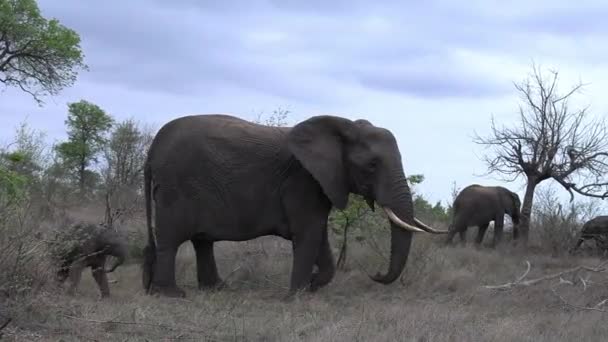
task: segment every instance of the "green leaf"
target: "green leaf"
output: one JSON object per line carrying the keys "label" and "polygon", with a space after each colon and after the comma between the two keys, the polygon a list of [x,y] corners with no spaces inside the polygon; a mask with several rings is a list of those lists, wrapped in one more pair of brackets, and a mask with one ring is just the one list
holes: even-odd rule
{"label": "green leaf", "polygon": [[80,37],[76,32],[64,26],[56,19],[48,20],[42,16],[35,0],[0,0],[0,82],[8,86],[17,87],[32,95],[37,102],[42,103],[39,96],[48,95],[57,95],[63,88],[73,85],[77,77],[79,70],[89,69],[83,61],[84,55],[80,46]]}

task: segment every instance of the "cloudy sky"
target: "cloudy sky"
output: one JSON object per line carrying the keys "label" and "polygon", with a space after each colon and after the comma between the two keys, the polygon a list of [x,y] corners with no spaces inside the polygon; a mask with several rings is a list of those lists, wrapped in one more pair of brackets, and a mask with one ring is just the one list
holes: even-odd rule
{"label": "cloudy sky", "polygon": [[[4,89],[0,96],[0,141],[10,140],[16,125],[27,118],[33,127],[46,131],[49,141],[63,138],[67,103],[85,99],[96,103],[118,119],[133,117],[157,127],[173,118],[192,113],[231,113],[249,120],[280,107],[291,110],[290,124],[317,114],[335,114],[355,119],[363,118],[393,131],[399,142],[407,174],[422,173],[427,178],[419,189],[433,200],[449,200],[453,181],[460,187],[473,183],[504,184],[493,177],[480,176],[487,170],[479,157],[484,151],[472,142],[473,133],[487,134],[492,114],[505,125],[516,119],[518,100],[512,81],[521,81],[529,71],[532,62],[559,69],[563,89],[579,80],[589,83],[578,102],[591,105],[591,111],[597,115],[608,116],[608,58],[608,6],[599,0],[504,1],[484,0],[456,1],[402,1],[322,0],[176,0],[172,1],[142,0],[92,2],[79,0],[38,0],[44,16],[57,18],[65,25],[79,32],[90,71],[81,74],[76,84],[40,107],[29,97],[16,90]],[[521,183],[507,185],[523,196]]]}

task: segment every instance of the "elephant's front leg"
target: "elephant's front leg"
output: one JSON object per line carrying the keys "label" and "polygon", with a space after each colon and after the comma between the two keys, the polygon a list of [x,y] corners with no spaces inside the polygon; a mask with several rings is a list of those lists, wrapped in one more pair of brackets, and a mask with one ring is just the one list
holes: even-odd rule
{"label": "elephant's front leg", "polygon": [[102,298],[109,297],[110,294],[108,280],[105,270],[104,264],[99,265],[95,265],[92,269],[92,275],[98,285],[99,289],[100,289],[101,295]]}
{"label": "elephant's front leg", "polygon": [[318,272],[314,273],[312,277],[311,288],[310,286],[311,291],[315,291],[320,288],[328,284],[333,278],[335,274],[335,265],[329,242],[327,229],[325,229],[316,262],[318,268]]}
{"label": "elephant's front leg", "polygon": [[195,250],[197,261],[197,274],[199,289],[212,288],[218,287],[222,281],[218,273],[216,262],[214,256],[214,247],[213,242],[201,239],[192,239],[191,241]]}
{"label": "elephant's front leg", "polygon": [[318,257],[323,238],[321,229],[317,226],[306,227],[309,229],[300,229],[298,234],[294,237],[292,242],[293,248],[293,260],[289,296],[293,295],[298,291],[306,289],[311,283],[313,267]]}
{"label": "elephant's front leg", "polygon": [[444,242],[445,245],[447,245],[451,244],[456,233],[456,227],[453,223],[448,229],[448,233],[446,238]]}
{"label": "elephant's front leg", "polygon": [[584,241],[585,240],[581,237],[580,237],[575,245],[569,252],[569,254],[574,254],[578,249]]}
{"label": "elephant's front leg", "polygon": [[494,237],[492,246],[493,248],[499,245],[499,244],[502,239],[504,222],[504,215],[500,215],[495,219],[494,230]]}
{"label": "elephant's front leg", "polygon": [[464,228],[458,231],[461,245],[464,246],[466,245],[466,239],[467,227],[464,227]]}

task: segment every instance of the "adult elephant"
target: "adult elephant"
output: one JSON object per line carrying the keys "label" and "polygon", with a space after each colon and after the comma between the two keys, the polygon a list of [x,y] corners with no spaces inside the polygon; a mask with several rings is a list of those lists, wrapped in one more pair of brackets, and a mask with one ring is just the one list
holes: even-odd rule
{"label": "adult elephant", "polygon": [[513,236],[517,239],[517,226],[519,223],[521,202],[517,194],[504,187],[498,186],[483,186],[478,184],[474,184],[464,188],[457,196],[453,203],[453,214],[446,242],[447,244],[451,243],[455,234],[459,233],[462,243],[466,242],[466,231],[469,226],[478,226],[478,234],[475,243],[480,245],[491,220],[494,221],[494,237],[492,246],[499,244],[502,238],[505,213],[510,216],[514,225],[513,230]]}
{"label": "adult elephant", "polygon": [[596,244],[598,250],[604,253],[608,251],[608,216],[597,216],[583,224],[579,237],[575,245],[571,250],[570,253],[576,252],[583,242],[588,239],[594,240]]}
{"label": "adult elephant", "polygon": [[[179,246],[188,239],[192,242],[196,255],[199,288],[215,287],[221,282],[214,257],[214,241],[244,241],[267,235],[276,235],[292,241],[293,257],[289,295],[306,288],[314,290],[329,283],[334,276],[335,266],[328,239],[327,222],[331,207],[346,208],[349,192],[363,195],[372,209],[375,201],[387,213],[391,223],[391,248],[388,272],[370,277],[375,281],[386,284],[395,281],[402,272],[408,256],[413,232],[438,232],[415,218],[411,193],[403,170],[401,155],[392,133],[365,120],[354,121],[336,116],[314,116],[292,127],[268,127],[226,115],[193,115],[179,118],[164,125],[156,135],[149,150],[144,173],[149,241],[144,251],[143,284],[147,292],[180,297],[186,295],[175,282],[175,257]],[[319,272],[312,273],[315,263]]]}

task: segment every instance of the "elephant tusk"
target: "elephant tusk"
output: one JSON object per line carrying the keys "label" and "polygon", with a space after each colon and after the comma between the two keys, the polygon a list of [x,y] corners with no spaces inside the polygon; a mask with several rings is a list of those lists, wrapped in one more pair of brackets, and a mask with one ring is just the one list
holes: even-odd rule
{"label": "elephant tusk", "polygon": [[415,222],[423,229],[430,233],[439,234],[447,234],[448,232],[448,230],[438,230],[431,227],[427,225],[415,217],[414,218]]}
{"label": "elephant tusk", "polygon": [[416,232],[425,232],[425,231],[416,227],[406,223],[399,218],[390,208],[384,207],[383,208],[384,212],[385,211],[389,218],[393,223],[406,230]]}

